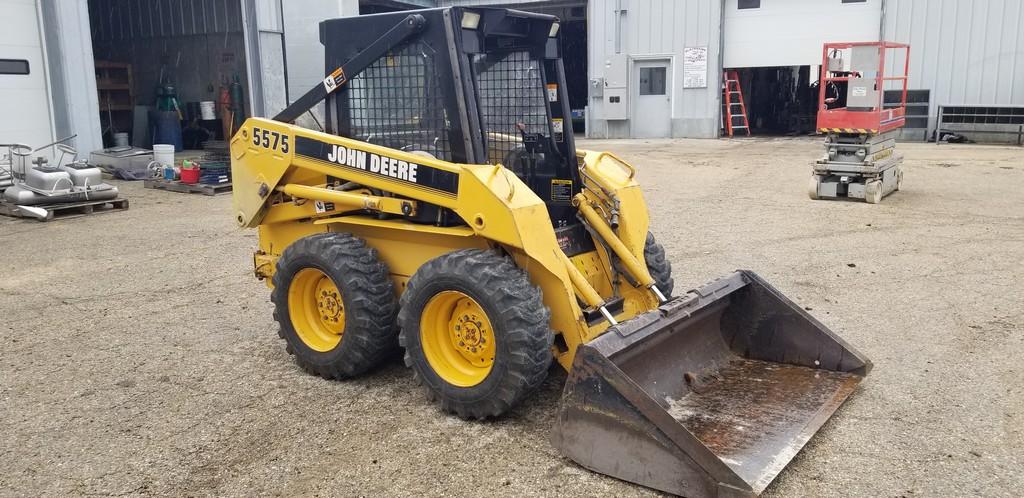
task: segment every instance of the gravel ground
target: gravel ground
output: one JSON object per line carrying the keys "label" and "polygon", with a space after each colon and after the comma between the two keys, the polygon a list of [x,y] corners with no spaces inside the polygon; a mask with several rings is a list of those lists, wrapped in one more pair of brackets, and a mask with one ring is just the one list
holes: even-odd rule
{"label": "gravel ground", "polygon": [[[215,198],[147,190],[136,183],[120,185],[133,204],[129,211],[47,223],[0,218],[0,342],[0,495],[61,495],[454,495],[654,495],[650,490],[588,472],[560,456],[546,440],[565,375],[555,369],[540,393],[499,422],[473,423],[446,416],[427,403],[398,359],[359,380],[332,383],[302,373],[285,353],[272,321],[268,290],[250,276],[255,233],[233,228],[227,195]],[[906,157],[906,188],[877,205],[806,199],[809,162],[820,153],[820,141],[808,139],[756,139],[752,140],[588,141],[583,146],[614,151],[640,168],[655,228],[674,265],[677,289],[691,287],[740,267],[755,270],[872,359],[876,368],[859,389],[764,494],[771,496],[1020,496],[1024,458],[1024,331],[1024,149],[1009,147],[899,144]]]}

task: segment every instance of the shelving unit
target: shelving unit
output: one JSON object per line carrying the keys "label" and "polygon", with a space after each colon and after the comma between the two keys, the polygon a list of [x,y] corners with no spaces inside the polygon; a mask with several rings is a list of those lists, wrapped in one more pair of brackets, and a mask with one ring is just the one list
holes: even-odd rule
{"label": "shelving unit", "polygon": [[132,65],[127,63],[95,60],[96,81],[99,101],[101,129],[103,130],[105,145],[112,145],[112,137],[114,132],[131,132],[133,127],[134,99],[132,75]]}

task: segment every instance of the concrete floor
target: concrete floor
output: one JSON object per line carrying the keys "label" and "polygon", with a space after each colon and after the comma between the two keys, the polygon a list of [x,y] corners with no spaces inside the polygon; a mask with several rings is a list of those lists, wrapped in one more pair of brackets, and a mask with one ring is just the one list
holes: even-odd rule
{"label": "concrete floor", "polygon": [[[229,196],[209,197],[145,190],[133,183],[120,185],[133,204],[130,211],[48,223],[0,218],[0,352],[0,495],[419,495],[653,495],[651,490],[590,473],[558,455],[546,440],[564,377],[556,369],[541,391],[508,417],[489,423],[464,422],[439,413],[413,384],[398,360],[358,380],[332,383],[305,374],[290,360],[276,334],[267,289],[250,276],[255,233],[233,227]],[[1024,148],[990,146],[899,144],[906,157],[906,188],[877,205],[807,199],[809,162],[820,153],[818,139],[588,141],[583,146],[614,151],[640,168],[655,232],[668,249],[679,291],[741,267],[755,270],[872,359],[876,368],[855,394],[766,491],[767,496],[1018,496],[1024,485],[1024,264]]]}

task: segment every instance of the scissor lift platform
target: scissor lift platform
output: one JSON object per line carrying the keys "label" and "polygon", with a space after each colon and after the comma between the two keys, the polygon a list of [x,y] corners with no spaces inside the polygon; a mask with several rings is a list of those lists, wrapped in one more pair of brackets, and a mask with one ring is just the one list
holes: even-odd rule
{"label": "scissor lift platform", "polygon": [[[895,151],[895,140],[899,129],[904,125],[909,61],[909,45],[882,41],[880,42],[826,43],[823,48],[823,70],[819,85],[818,131],[825,134],[825,155],[814,163],[808,193],[812,199],[860,199],[876,205],[886,196],[901,189],[903,180],[903,156]],[[886,82],[893,82],[902,87],[901,100],[887,107],[882,103]],[[885,76],[888,55],[890,67],[903,66],[901,76]]]}

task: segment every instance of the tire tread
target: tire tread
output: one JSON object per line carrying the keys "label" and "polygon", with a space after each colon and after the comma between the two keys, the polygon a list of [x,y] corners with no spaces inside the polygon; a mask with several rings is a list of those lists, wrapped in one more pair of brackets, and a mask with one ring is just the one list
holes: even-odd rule
{"label": "tire tread", "polygon": [[[541,291],[530,283],[528,275],[508,258],[491,251],[468,249],[445,254],[424,264],[409,281],[402,298],[398,321],[401,325],[398,342],[405,348],[404,363],[413,370],[414,380],[423,387],[428,398],[439,403],[443,410],[465,419],[481,419],[500,416],[508,411],[540,386],[546,378],[553,359],[552,348],[554,335],[550,328],[550,311],[544,306]],[[474,291],[481,293],[483,300],[493,304],[499,315],[490,318],[493,326],[503,328],[502,340],[508,344],[508,369],[488,395],[481,399],[469,402],[432,387],[424,377],[423,369],[431,368],[422,356],[411,351],[408,334],[419,332],[419,310],[413,310],[410,304],[426,284],[438,278],[461,275],[472,277]]]}
{"label": "tire tread", "polygon": [[647,268],[659,289],[667,296],[671,296],[674,286],[671,264],[667,258],[664,247],[656,241],[654,235],[648,231],[645,243],[644,256]]}
{"label": "tire tread", "polygon": [[[397,348],[397,301],[388,268],[379,258],[377,251],[360,238],[348,233],[324,232],[299,239],[287,248],[280,257],[272,281],[274,289],[270,297],[275,306],[274,319],[279,323],[279,336],[286,340],[286,351],[294,357],[303,370],[326,379],[338,380],[357,376],[378,365]],[[287,330],[292,326],[281,318],[288,317],[286,276],[296,274],[304,260],[316,260],[330,272],[341,277],[342,282],[335,282],[346,299],[345,332],[334,360],[329,362],[315,361],[317,353],[291,342],[299,338]]]}

